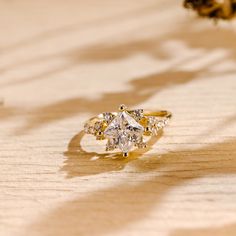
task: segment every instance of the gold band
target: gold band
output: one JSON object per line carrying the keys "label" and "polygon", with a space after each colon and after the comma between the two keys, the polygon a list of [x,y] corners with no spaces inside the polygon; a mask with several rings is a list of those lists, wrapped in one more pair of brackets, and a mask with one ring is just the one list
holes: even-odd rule
{"label": "gold band", "polygon": [[172,117],[172,113],[168,111],[164,110],[159,110],[161,111],[144,111],[144,116],[148,116],[161,117],[169,119]]}

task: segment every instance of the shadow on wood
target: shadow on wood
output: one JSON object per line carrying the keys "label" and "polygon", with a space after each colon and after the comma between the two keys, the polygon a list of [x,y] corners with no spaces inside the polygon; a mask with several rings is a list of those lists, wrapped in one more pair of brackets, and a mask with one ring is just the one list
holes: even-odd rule
{"label": "shadow on wood", "polygon": [[[233,150],[236,144],[235,139],[224,143],[211,145],[194,151],[186,150],[169,153],[163,155],[158,160],[155,155],[149,154],[145,162],[143,159],[137,159],[131,163],[132,167],[136,170],[137,177],[143,173],[148,172],[153,173],[149,180],[132,184],[132,182],[126,181],[119,185],[96,191],[84,197],[72,200],[65,203],[47,214],[30,226],[31,235],[38,235],[51,236],[56,235],[61,236],[68,235],[72,236],[83,235],[101,235],[118,231],[127,226],[146,217],[154,206],[157,207],[169,192],[173,188],[195,179],[207,176],[211,176],[223,174],[236,174],[236,155]],[[179,231],[182,233],[176,235],[192,235],[187,231]]]}
{"label": "shadow on wood", "polygon": [[[81,141],[84,135],[84,131],[82,131],[73,137],[70,142],[68,146],[68,150],[63,154],[66,156],[66,160],[64,161],[64,165],[61,169],[61,171],[65,172],[68,178],[71,178],[81,176],[93,175],[105,172],[105,173],[113,171],[120,171],[125,167],[127,163],[131,162],[141,157],[145,153],[151,150],[153,145],[159,140],[164,132],[160,132],[158,136],[153,136],[149,139],[147,143],[148,147],[144,149],[136,149],[135,151],[131,152],[128,158],[123,158],[120,154],[114,153],[107,153],[99,154],[95,152],[88,152],[84,150],[81,145]],[[93,158],[96,157],[96,159]]]}

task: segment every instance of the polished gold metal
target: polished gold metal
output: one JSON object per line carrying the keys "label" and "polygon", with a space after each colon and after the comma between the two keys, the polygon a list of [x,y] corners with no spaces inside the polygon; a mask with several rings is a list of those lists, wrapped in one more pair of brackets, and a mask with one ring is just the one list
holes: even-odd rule
{"label": "polished gold metal", "polygon": [[120,104],[119,111],[125,111],[127,109],[126,105],[122,104],[121,106]]}

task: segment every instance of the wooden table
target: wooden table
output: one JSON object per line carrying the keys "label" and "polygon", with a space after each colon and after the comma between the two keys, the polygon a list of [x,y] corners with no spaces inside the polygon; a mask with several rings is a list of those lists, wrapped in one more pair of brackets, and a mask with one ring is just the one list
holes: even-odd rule
{"label": "wooden table", "polygon": [[[181,2],[168,0],[113,1],[109,0],[65,1],[36,1],[0,1],[0,121],[0,236],[85,236],[97,235],[127,236],[148,235],[189,236],[236,235],[236,42],[236,22],[214,24],[207,20],[201,20],[182,8]],[[117,159],[103,158],[104,142],[98,142],[92,137],[88,136],[80,140],[80,132],[86,119],[99,112],[116,110],[121,102],[132,108],[166,109],[173,112],[174,116],[169,126],[149,150],[142,154],[136,151],[127,159]]]}

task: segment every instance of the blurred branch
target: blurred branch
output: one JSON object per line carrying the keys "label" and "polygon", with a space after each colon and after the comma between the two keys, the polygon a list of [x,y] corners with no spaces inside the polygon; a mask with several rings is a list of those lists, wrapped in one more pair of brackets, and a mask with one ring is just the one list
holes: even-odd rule
{"label": "blurred branch", "polygon": [[184,7],[190,9],[195,10],[198,14],[200,16],[216,19],[222,19],[227,20],[231,19],[236,16],[236,0],[185,0],[184,3]]}

